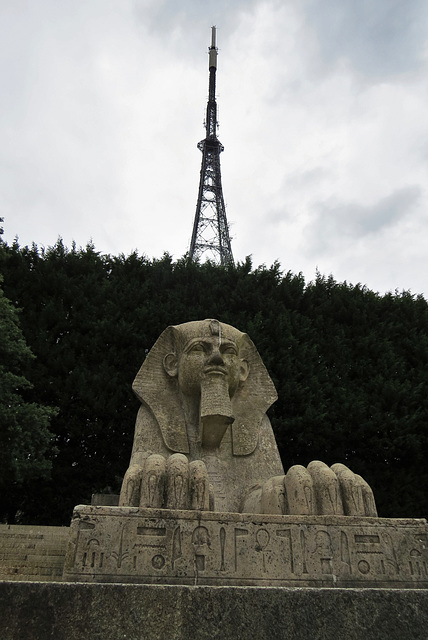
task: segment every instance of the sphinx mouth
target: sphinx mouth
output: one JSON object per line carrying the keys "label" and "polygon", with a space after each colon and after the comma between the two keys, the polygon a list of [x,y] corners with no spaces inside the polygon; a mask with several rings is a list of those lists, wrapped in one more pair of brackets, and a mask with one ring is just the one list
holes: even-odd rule
{"label": "sphinx mouth", "polygon": [[212,366],[204,369],[204,373],[207,374],[223,375],[227,375],[227,371],[225,368],[216,366]]}

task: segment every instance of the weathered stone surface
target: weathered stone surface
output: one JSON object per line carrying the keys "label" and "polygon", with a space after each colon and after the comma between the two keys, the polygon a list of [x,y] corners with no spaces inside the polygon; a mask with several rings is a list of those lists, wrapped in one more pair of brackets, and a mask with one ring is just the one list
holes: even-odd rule
{"label": "weathered stone surface", "polygon": [[63,578],[68,581],[129,582],[172,584],[302,586],[327,587],[395,587],[419,588],[428,587],[428,526],[425,520],[368,518],[339,516],[279,516],[125,508],[80,506],[75,509]]}
{"label": "weathered stone surface", "polygon": [[0,582],[0,637],[5,640],[179,640],[346,640],[426,640],[428,625],[428,590],[332,589],[306,589],[235,587],[209,587],[107,584],[14,583]]}
{"label": "weathered stone surface", "polygon": [[[169,327],[163,332],[149,353],[134,381],[133,389],[142,404],[137,417],[131,461],[123,482],[119,504],[123,506],[159,508],[206,509],[224,512],[377,516],[376,507],[371,489],[364,480],[339,463],[331,468],[319,461],[312,462],[307,469],[293,466],[285,476],[271,426],[265,412],[277,398],[274,386],[253,343],[247,335],[228,325],[212,319]],[[181,456],[180,464],[168,464],[169,457]]]}
{"label": "weathered stone surface", "polygon": [[0,579],[13,580],[59,580],[62,576],[66,549],[69,537],[69,527],[61,527],[13,525],[0,525]]}

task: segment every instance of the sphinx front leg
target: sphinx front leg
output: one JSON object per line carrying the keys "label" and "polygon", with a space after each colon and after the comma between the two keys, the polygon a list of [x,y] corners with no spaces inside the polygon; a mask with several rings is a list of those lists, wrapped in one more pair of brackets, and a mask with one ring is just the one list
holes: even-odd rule
{"label": "sphinx front leg", "polygon": [[335,464],[330,467],[319,461],[312,461],[307,468],[300,465],[292,466],[285,476],[276,476],[255,487],[247,496],[244,503],[243,511],[250,513],[305,515],[338,515],[372,517],[377,517],[377,510],[372,490],[366,481],[360,476],[354,473],[343,464]]}
{"label": "sphinx front leg", "polygon": [[210,493],[210,488],[208,474],[206,466],[204,462],[200,460],[194,460],[189,465],[190,495],[190,508],[194,510],[214,510],[213,497]]}
{"label": "sphinx front leg", "polygon": [[166,462],[164,457],[159,454],[152,454],[145,460],[142,477],[140,500],[140,507],[145,508],[162,508],[164,505],[165,483],[165,478]]}
{"label": "sphinx front leg", "polygon": [[170,456],[167,460],[161,454],[151,454],[140,464],[132,464],[128,469],[123,480],[119,503],[119,506],[128,506],[146,508],[155,508],[205,510],[214,510],[214,499],[210,487],[207,469],[203,461],[197,460],[189,463],[185,455],[177,453]]}
{"label": "sphinx front leg", "polygon": [[143,474],[143,467],[137,464],[131,464],[125,474],[122,484],[119,501],[119,506],[134,507],[138,507],[140,503],[141,486]]}
{"label": "sphinx front leg", "polygon": [[178,453],[170,456],[167,461],[166,466],[166,507],[170,509],[189,509],[189,465],[187,457],[182,454]]}

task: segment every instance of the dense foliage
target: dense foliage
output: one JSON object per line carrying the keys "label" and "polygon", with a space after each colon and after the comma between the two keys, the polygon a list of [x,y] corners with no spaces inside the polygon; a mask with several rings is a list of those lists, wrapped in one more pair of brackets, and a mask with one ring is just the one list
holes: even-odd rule
{"label": "dense foliage", "polygon": [[9,521],[13,522],[21,504],[21,498],[25,493],[27,487],[49,477],[51,463],[48,457],[52,436],[48,429],[50,418],[55,414],[55,410],[27,400],[26,393],[32,386],[25,374],[29,364],[34,357],[26,343],[19,325],[18,311],[4,295],[0,279],[0,497],[0,514]]}
{"label": "dense foliage", "polygon": [[213,316],[250,333],[278,389],[279,400],[269,412],[285,467],[319,458],[329,464],[341,460],[366,478],[374,488],[381,516],[426,516],[428,512],[428,392],[428,306],[424,298],[404,292],[381,296],[359,285],[352,286],[321,275],[307,285],[301,274],[282,273],[279,264],[253,269],[250,259],[229,269],[207,263],[200,265],[181,259],[174,263],[168,254],[156,261],[135,254],[114,257],[97,253],[93,245],[69,250],[60,241],[48,250],[3,245],[1,268],[5,293],[15,306],[22,308],[21,323],[25,338],[36,357],[27,372],[35,387],[27,392],[29,401],[60,408],[51,423],[51,478],[28,484],[16,505],[24,522],[68,523],[74,504],[88,501],[93,491],[117,491],[129,460],[138,401],[132,396],[131,383],[145,355],[166,325]]}

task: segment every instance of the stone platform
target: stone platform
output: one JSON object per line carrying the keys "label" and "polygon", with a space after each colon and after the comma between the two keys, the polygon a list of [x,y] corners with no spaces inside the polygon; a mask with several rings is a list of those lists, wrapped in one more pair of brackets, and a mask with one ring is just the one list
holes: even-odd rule
{"label": "stone platform", "polygon": [[64,569],[64,581],[227,586],[237,585],[288,587],[335,587],[428,588],[428,526],[426,520],[369,518],[337,516],[278,516],[146,509],[117,507],[78,506],[74,511]]}
{"label": "stone platform", "polygon": [[8,640],[196,640],[428,640],[428,590],[372,589],[332,589],[249,587],[204,587],[153,585],[112,584],[0,582],[0,639]]}

